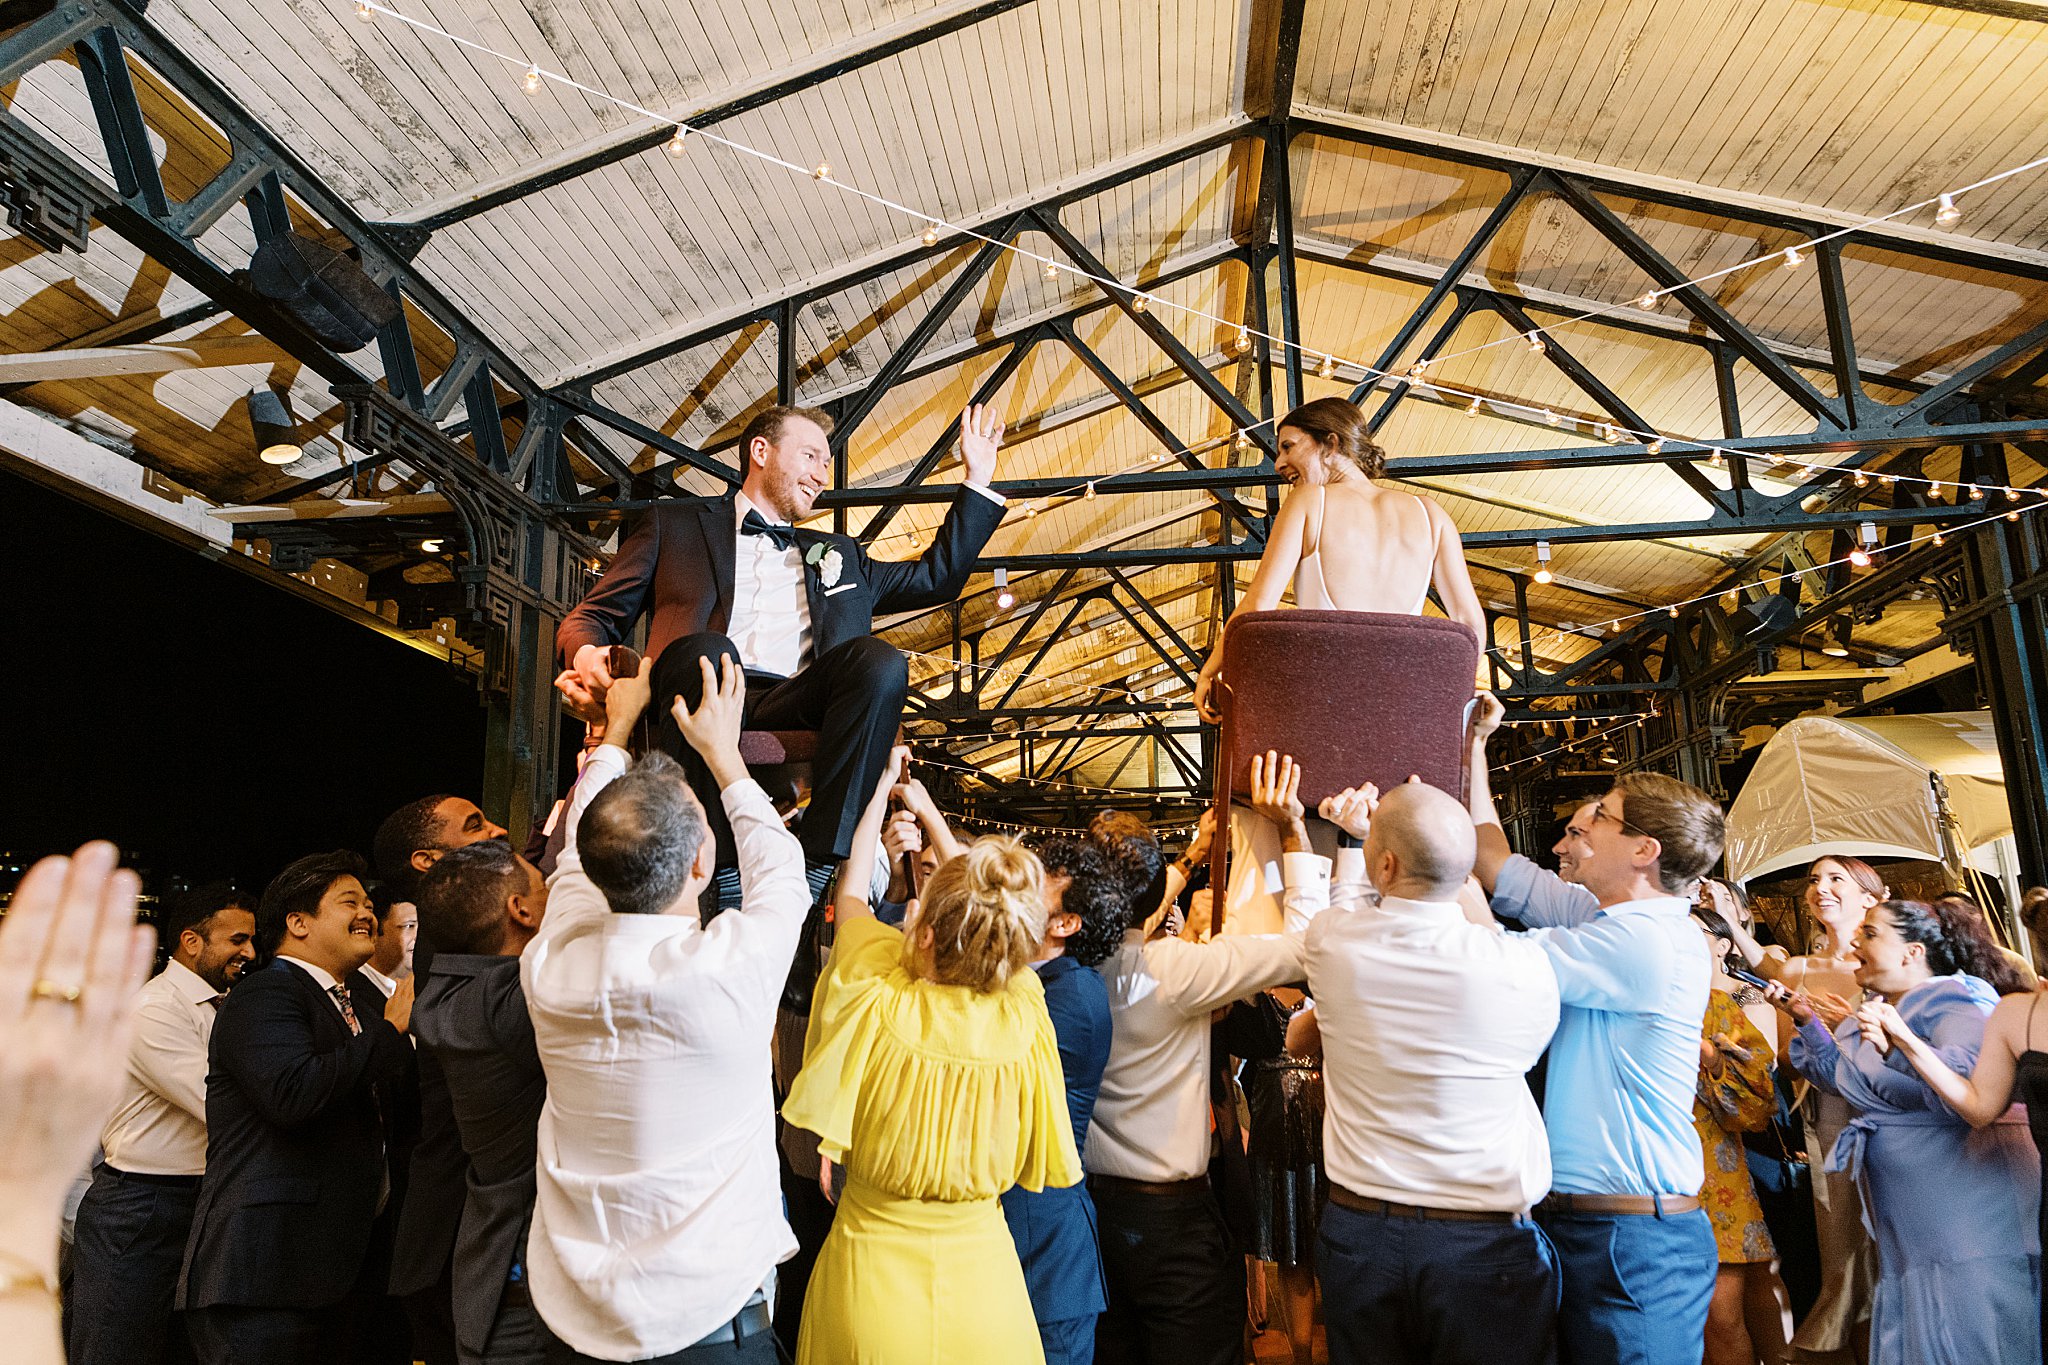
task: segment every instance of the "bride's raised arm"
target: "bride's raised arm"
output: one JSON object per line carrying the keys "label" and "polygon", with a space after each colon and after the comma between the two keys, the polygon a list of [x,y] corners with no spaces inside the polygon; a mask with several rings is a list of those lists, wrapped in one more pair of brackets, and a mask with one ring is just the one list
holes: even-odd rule
{"label": "bride's raised arm", "polygon": [[[1295,574],[1302,555],[1309,488],[1295,488],[1285,496],[1274,522],[1252,583],[1231,614],[1231,619],[1245,612],[1265,612],[1277,609]],[[1211,704],[1211,694],[1222,663],[1224,632],[1219,632],[1210,654],[1197,679],[1194,701],[1199,716],[1213,724],[1221,721],[1220,710]],[[1469,579],[1464,590],[1471,596]],[[1226,572],[1232,571],[1227,564],[1221,567]]]}

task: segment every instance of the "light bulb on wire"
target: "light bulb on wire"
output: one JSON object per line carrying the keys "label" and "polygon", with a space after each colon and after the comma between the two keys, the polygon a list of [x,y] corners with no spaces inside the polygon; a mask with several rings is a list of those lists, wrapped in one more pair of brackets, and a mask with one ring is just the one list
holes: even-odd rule
{"label": "light bulb on wire", "polygon": [[1961,213],[1954,201],[1953,195],[1947,191],[1939,196],[1935,222],[1937,226],[1944,228],[1952,227],[1961,219]]}
{"label": "light bulb on wire", "polygon": [[928,247],[933,245],[938,241],[939,232],[936,223],[926,226],[921,238],[923,245]]}
{"label": "light bulb on wire", "polygon": [[358,1],[354,8],[355,15],[358,20],[367,22],[375,19],[375,12],[372,5]]}
{"label": "light bulb on wire", "polygon": [[543,74],[540,68],[535,64],[528,67],[522,79],[522,84],[526,93],[535,94],[540,90],[543,79]]}
{"label": "light bulb on wire", "polygon": [[1782,254],[1782,260],[1787,269],[1796,269],[1804,263],[1804,257],[1797,246],[1785,248]]}
{"label": "light bulb on wire", "polygon": [[678,124],[665,147],[669,156],[673,158],[681,158],[687,150],[686,138],[689,130],[684,125]]}

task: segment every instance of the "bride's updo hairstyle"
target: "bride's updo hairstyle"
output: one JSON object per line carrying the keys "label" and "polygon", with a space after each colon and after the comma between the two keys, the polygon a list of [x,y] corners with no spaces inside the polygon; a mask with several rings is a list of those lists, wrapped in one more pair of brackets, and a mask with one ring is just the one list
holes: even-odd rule
{"label": "bride's updo hairstyle", "polygon": [[905,956],[913,956],[925,931],[931,934],[930,962],[932,977],[941,984],[966,986],[984,994],[999,991],[1035,957],[1047,926],[1040,859],[1015,839],[990,836],[976,840],[965,852],[941,865],[925,885],[915,926],[905,938]]}
{"label": "bride's updo hairstyle", "polygon": [[1275,428],[1290,427],[1306,433],[1323,444],[1325,459],[1340,458],[1348,461],[1368,478],[1379,478],[1385,470],[1387,452],[1370,437],[1366,416],[1356,404],[1341,398],[1326,396],[1301,405],[1282,418]]}

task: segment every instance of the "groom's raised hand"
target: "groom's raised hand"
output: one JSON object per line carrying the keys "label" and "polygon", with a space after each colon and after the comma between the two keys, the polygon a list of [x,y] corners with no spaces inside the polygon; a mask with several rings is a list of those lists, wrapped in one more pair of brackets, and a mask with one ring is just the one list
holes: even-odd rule
{"label": "groom's raised hand", "polygon": [[989,405],[970,405],[963,411],[960,421],[960,449],[967,483],[987,487],[992,483],[995,473],[998,453],[1005,426]]}

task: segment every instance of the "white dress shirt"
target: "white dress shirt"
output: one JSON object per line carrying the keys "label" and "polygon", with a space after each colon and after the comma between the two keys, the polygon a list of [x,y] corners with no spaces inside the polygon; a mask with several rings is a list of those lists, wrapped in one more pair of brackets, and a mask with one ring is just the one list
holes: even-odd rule
{"label": "white dress shirt", "polygon": [[566,834],[541,928],[521,957],[521,975],[549,1088],[538,1129],[537,1197],[527,1251],[532,1300],[548,1327],[577,1351],[605,1360],[638,1360],[682,1351],[734,1316],[798,1245],[784,1217],[775,1149],[770,1049],[776,1007],[810,901],[801,849],[755,781],[740,780],[721,793],[737,844],[743,905],[703,925],[694,914],[614,914],[579,864],[577,828],[593,796],[627,768],[627,754],[608,744],[592,752],[571,798]]}
{"label": "white dress shirt", "polygon": [[[1142,929],[1128,930],[1120,946],[1096,969],[1108,987],[1113,1025],[1111,1049],[1087,1138],[1083,1164],[1090,1174],[1161,1183],[1191,1179],[1206,1172],[1210,1155],[1209,1074],[1211,1059],[1210,1014],[1214,1009],[1271,987],[1304,978],[1301,926],[1312,909],[1329,901],[1327,861],[1313,855],[1287,854],[1284,859],[1289,885],[1287,906],[1289,934],[1225,936],[1198,945],[1172,936],[1147,942]],[[1305,887],[1298,895],[1294,883],[1298,877]]]}
{"label": "white dress shirt", "polygon": [[175,959],[138,992],[135,1024],[120,1098],[100,1136],[107,1163],[123,1173],[196,1177],[204,1173],[207,1142],[205,1098],[209,1040],[216,1015],[216,988]]}
{"label": "white dress shirt", "polygon": [[359,970],[382,995],[388,1001],[394,993],[397,983],[395,979],[385,975],[366,963]]}
{"label": "white dress shirt", "polygon": [[812,657],[813,635],[801,548],[793,543],[785,551],[768,536],[740,534],[738,529],[748,512],[754,512],[771,525],[788,525],[777,516],[756,506],[743,493],[735,495],[735,524],[734,592],[727,632],[746,666],[785,676],[794,676]]}
{"label": "white dress shirt", "polygon": [[[727,631],[745,665],[789,678],[813,660],[814,640],[802,547],[781,548],[767,535],[741,535],[739,528],[750,510],[772,525],[789,525],[774,514],[752,503],[743,492],[734,494],[735,535],[734,590]],[[1006,499],[984,485],[970,483],[965,486],[1002,507]]]}
{"label": "white dress shirt", "polygon": [[1366,893],[1361,854],[1346,852],[1329,913],[1316,916],[1303,938],[1306,967],[1324,1047],[1324,1162],[1329,1181],[1359,1196],[1446,1210],[1511,1212],[1529,1209],[1551,1188],[1551,1165],[1545,1127],[1524,1078],[1548,1045],[1560,1017],[1559,989],[1545,953],[1526,938],[1469,922],[1459,905],[1386,897],[1374,905]]}

